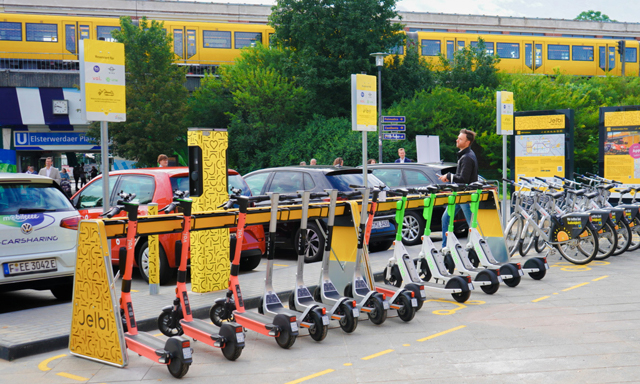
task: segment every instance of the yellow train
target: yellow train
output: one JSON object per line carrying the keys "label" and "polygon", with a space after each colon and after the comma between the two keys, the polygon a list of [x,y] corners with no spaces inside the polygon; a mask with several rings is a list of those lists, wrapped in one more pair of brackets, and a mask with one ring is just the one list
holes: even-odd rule
{"label": "yellow train", "polygon": [[[499,71],[513,73],[554,74],[556,69],[569,74],[587,76],[620,75],[622,64],[617,48],[617,40],[610,39],[549,37],[501,34],[481,34],[438,32],[407,32],[408,39],[418,43],[421,54],[430,62],[437,63],[439,54],[451,58],[456,50],[464,46],[475,46],[481,37],[485,42],[487,53],[500,55]],[[30,15],[0,13],[0,69],[78,69],[78,42],[83,39],[100,39],[111,40],[111,30],[120,28],[118,18]],[[173,48],[177,64],[189,66],[191,73],[202,73],[203,69],[231,62],[240,55],[240,49],[257,42],[268,45],[272,28],[264,24],[164,21],[164,29],[173,37]],[[638,58],[639,41],[626,39],[625,67],[626,75],[638,75],[640,68]]]}
{"label": "yellow train", "polygon": [[[437,65],[440,53],[449,59],[453,57],[455,50],[478,45],[478,38],[482,38],[485,42],[487,53],[500,56],[499,70],[503,72],[516,73],[554,74],[557,68],[562,73],[585,76],[621,75],[622,65],[621,56],[617,51],[618,41],[612,39],[514,35],[502,34],[483,34],[436,32],[408,32],[408,39],[418,43],[421,54],[431,63]],[[637,76],[640,69],[638,58],[639,41],[635,40],[625,40],[625,75]]]}
{"label": "yellow train", "polygon": [[[111,40],[111,30],[119,28],[119,19],[115,18],[5,14],[0,14],[0,68],[19,69],[78,69],[79,41],[83,39],[100,39]],[[261,24],[217,23],[170,21],[164,21],[164,29],[173,37],[173,49],[177,63],[189,66],[193,72],[198,72],[198,68],[204,68],[225,63],[232,63],[239,54],[240,49],[256,42],[268,44],[269,36],[274,31],[271,27]]]}

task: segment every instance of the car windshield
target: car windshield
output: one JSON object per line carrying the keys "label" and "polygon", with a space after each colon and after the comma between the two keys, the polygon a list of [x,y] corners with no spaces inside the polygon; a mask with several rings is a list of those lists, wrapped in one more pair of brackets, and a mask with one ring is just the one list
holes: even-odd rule
{"label": "car windshield", "polygon": [[241,175],[237,174],[239,175],[229,175],[228,178],[228,193],[231,194],[231,189],[234,188],[241,189],[242,191],[241,195],[246,196],[252,196],[251,191]]}
{"label": "car windshield", "polygon": [[8,215],[20,213],[38,212],[71,211],[75,209],[61,191],[49,184],[31,183],[11,183],[9,184],[0,184],[0,215]]}
{"label": "car windshield", "polygon": [[170,179],[172,191],[176,190],[189,192],[189,181],[187,176],[182,176],[178,177],[171,177]]}
{"label": "car windshield", "polygon": [[[327,175],[327,180],[331,183],[332,187],[340,191],[351,191],[354,189],[348,186],[351,185],[363,185],[363,177],[362,173],[352,173],[348,174]],[[377,186],[384,185],[384,183],[374,176],[370,174],[368,176],[368,182],[370,186]]]}

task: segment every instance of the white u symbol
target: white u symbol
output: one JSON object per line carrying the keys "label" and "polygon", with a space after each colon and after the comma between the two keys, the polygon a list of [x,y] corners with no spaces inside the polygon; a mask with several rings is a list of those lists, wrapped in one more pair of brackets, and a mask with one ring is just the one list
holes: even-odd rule
{"label": "white u symbol", "polygon": [[21,145],[27,145],[28,143],[28,133],[16,133],[16,144]]}

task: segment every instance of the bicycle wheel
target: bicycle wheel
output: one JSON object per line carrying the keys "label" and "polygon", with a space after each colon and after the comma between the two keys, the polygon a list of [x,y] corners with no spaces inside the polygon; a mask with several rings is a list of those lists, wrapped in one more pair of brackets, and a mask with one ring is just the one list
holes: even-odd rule
{"label": "bicycle wheel", "polygon": [[603,260],[611,256],[616,249],[617,243],[617,235],[615,230],[608,221],[599,232],[598,230],[598,253],[595,258],[597,260]]}
{"label": "bicycle wheel", "polygon": [[508,223],[506,228],[504,237],[509,257],[513,256],[517,248],[522,230],[523,225],[523,221],[522,217],[518,215],[513,217]]}
{"label": "bicycle wheel", "polygon": [[[577,239],[573,239],[559,244],[554,244],[562,256],[568,261],[575,264],[580,265],[588,264],[590,262],[594,259],[598,252],[598,238],[594,231],[593,227],[590,223],[585,227],[585,231]],[[559,241],[554,237],[553,242]]]}
{"label": "bicycle wheel", "polygon": [[[518,250],[521,256],[526,256],[533,246],[536,238],[537,232],[534,226],[530,225],[525,225],[525,232],[523,242],[519,246]],[[540,214],[536,211],[534,211],[530,214],[534,222],[538,222]]]}
{"label": "bicycle wheel", "polygon": [[632,227],[630,223],[631,233],[632,235],[630,245],[627,251],[634,251],[640,248],[640,219],[636,217],[633,221],[633,225]]}
{"label": "bicycle wheel", "polygon": [[616,250],[613,252],[613,256],[617,256],[627,251],[630,246],[631,242],[632,235],[631,230],[625,218],[618,223],[617,228],[617,233],[618,237]]}
{"label": "bicycle wheel", "polygon": [[[547,243],[542,239],[541,239],[539,235],[536,235],[534,242],[535,249],[537,253],[541,253],[543,252],[545,248]],[[548,236],[549,236],[550,230],[550,221],[549,217],[543,217],[542,221],[539,224],[540,229]]]}

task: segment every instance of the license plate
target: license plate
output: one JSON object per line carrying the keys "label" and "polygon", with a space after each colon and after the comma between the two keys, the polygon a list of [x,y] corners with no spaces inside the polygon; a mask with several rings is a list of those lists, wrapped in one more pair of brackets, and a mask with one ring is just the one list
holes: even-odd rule
{"label": "license plate", "polygon": [[372,225],[372,229],[375,229],[386,228],[390,226],[390,224],[389,220],[380,220],[378,221],[374,221]]}
{"label": "license plate", "polygon": [[548,269],[550,268],[548,264],[549,263],[545,263],[545,269],[549,270]]}
{"label": "license plate", "polygon": [[474,290],[474,287],[472,283],[468,283],[468,286],[469,290]]}
{"label": "license plate", "polygon": [[183,348],[183,355],[184,359],[191,359],[192,357],[192,351],[190,347],[185,347],[187,348]]}
{"label": "license plate", "polygon": [[425,290],[421,290],[420,293],[421,291],[421,297],[424,299],[426,299],[426,294]]}
{"label": "license plate", "polygon": [[359,316],[359,309],[357,308],[353,308],[352,311],[354,318],[360,317]]}
{"label": "license plate", "polygon": [[411,301],[412,308],[413,307],[417,307],[418,305],[417,299],[416,298],[412,298]]}
{"label": "license plate", "polygon": [[323,325],[329,325],[330,319],[329,321],[329,317],[325,315],[326,316],[322,316]]}
{"label": "license plate", "polygon": [[383,303],[383,307],[386,311],[387,310],[390,308],[389,303],[387,300],[384,300]]}
{"label": "license plate", "polygon": [[18,262],[7,263],[3,264],[3,270],[5,276],[12,276],[35,273],[57,271],[57,264],[55,258],[46,259],[34,260]]}
{"label": "license plate", "polygon": [[245,336],[243,332],[238,332],[240,333],[236,333],[236,338],[238,343],[244,343],[245,341]]}
{"label": "license plate", "polygon": [[297,332],[298,331],[298,327],[296,322],[292,322],[290,323],[291,327],[291,331],[293,332]]}
{"label": "license plate", "polygon": [[523,270],[519,269],[521,270],[518,270],[518,272],[520,276],[524,276],[524,274]]}
{"label": "license plate", "polygon": [[499,283],[503,283],[503,280],[501,276],[498,276],[498,279]]}

